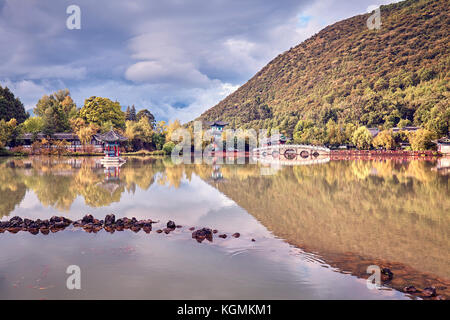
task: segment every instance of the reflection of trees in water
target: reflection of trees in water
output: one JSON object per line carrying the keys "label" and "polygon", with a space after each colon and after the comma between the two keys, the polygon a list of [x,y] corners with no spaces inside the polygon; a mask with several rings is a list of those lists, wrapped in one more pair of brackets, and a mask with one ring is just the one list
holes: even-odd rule
{"label": "reflection of trees in water", "polygon": [[[349,252],[352,257],[363,257],[362,261],[394,261],[417,270],[434,274],[445,279],[450,279],[449,262],[450,205],[448,177],[430,170],[434,163],[419,161],[400,163],[389,161],[332,161],[321,165],[285,167],[270,176],[261,176],[261,167],[257,165],[221,165],[221,172],[224,179],[213,185],[246,210],[277,236],[309,251],[319,252],[327,261],[342,261]],[[213,171],[213,166],[197,164],[175,165],[168,160],[145,158],[129,158],[120,171],[120,180],[115,188],[104,187],[105,178],[103,168],[95,165],[95,158],[80,158],[73,162],[31,158],[22,160],[0,161],[0,215],[8,215],[23,199],[27,189],[33,190],[43,205],[68,210],[75,198],[81,195],[89,206],[105,206],[119,201],[123,192],[135,192],[136,188],[147,190],[155,183],[169,187],[178,188],[184,179],[191,181],[193,174],[208,182]]]}
{"label": "reflection of trees in water", "polygon": [[[20,204],[24,198],[27,188],[23,182],[18,179],[16,172],[11,168],[4,168],[6,170],[0,169],[0,218],[9,214],[14,209],[16,205]],[[6,164],[1,164],[0,167],[1,168]]]}
{"label": "reflection of trees in water", "polygon": [[165,164],[160,160],[131,160],[129,165],[121,168],[119,181],[105,181],[104,169],[100,166],[96,165],[95,158],[82,158],[70,159],[64,158],[32,158],[11,160],[0,163],[0,186],[1,194],[0,215],[7,215],[23,200],[26,190],[31,190],[35,193],[42,205],[54,207],[60,210],[69,210],[77,196],[82,196],[86,204],[93,207],[107,206],[114,202],[120,202],[122,193],[126,191],[135,193],[136,187],[146,191],[155,181],[156,173],[161,172],[161,179],[173,186],[178,187],[183,176],[183,171],[182,167],[165,168]]}
{"label": "reflection of trees in water", "polygon": [[449,255],[449,244],[450,207],[448,178],[431,171],[429,163],[417,161],[399,165],[387,162],[333,162],[324,165],[289,167],[283,169],[273,176],[254,176],[244,180],[237,177],[228,176],[227,183],[218,184],[217,188],[254,216],[275,234],[298,246],[322,253],[341,253],[350,252],[366,257],[402,262],[419,270],[437,274],[448,279],[450,275],[448,267]]}

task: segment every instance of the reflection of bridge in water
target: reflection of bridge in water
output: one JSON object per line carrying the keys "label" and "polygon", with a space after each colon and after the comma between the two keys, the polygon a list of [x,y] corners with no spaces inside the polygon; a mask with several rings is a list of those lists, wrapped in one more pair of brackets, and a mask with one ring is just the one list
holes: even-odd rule
{"label": "reflection of bridge in water", "polygon": [[253,149],[252,154],[254,159],[262,163],[272,164],[275,163],[282,165],[305,165],[330,162],[330,149],[318,146],[300,145],[288,145],[280,144],[278,145],[267,146]]}

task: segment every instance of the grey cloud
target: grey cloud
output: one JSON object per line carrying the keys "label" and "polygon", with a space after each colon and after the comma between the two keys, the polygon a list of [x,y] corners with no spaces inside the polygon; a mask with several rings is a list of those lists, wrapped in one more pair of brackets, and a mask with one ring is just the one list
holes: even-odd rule
{"label": "grey cloud", "polygon": [[[274,57],[305,39],[327,24],[365,11],[368,5],[391,1],[387,0],[366,1],[306,0],[262,1],[258,0],[188,0],[148,1],[140,0],[118,1],[64,0],[58,1],[0,0],[0,83],[23,88],[23,80],[41,90],[18,91],[25,104],[30,105],[38,100],[43,90],[53,91],[65,87],[70,89],[79,106],[90,95],[103,95],[119,101],[124,105],[133,104],[139,107],[150,107],[159,118],[190,120],[222,99],[239,85],[243,83]],[[80,5],[82,18],[81,30],[67,30],[66,25],[66,7],[72,4]],[[299,17],[302,13],[312,17],[307,24],[299,27]],[[178,106],[186,103],[186,108],[174,107],[174,103]]]}

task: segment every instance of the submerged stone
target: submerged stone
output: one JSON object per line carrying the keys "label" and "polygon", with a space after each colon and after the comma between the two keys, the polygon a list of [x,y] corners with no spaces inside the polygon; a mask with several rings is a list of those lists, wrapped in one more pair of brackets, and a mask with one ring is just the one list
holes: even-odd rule
{"label": "submerged stone", "polygon": [[213,233],[211,229],[207,228],[203,228],[198,230],[197,230],[192,233],[192,238],[197,240],[200,243],[204,240],[206,239],[211,242],[213,241]]}
{"label": "submerged stone", "polygon": [[167,222],[167,228],[175,229],[176,227],[176,226],[175,222],[170,220],[170,221]]}

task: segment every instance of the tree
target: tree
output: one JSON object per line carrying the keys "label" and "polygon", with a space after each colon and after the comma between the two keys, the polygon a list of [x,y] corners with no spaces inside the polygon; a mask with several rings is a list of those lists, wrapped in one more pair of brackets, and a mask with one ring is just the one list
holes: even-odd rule
{"label": "tree", "polygon": [[0,86],[0,120],[9,121],[14,118],[18,124],[22,123],[30,116],[26,112],[24,107],[21,101],[17,98],[15,98],[14,94],[10,91],[8,87],[4,88]]}
{"label": "tree", "polygon": [[345,133],[344,131],[339,124],[337,124],[334,120],[330,119],[327,124],[326,126],[326,130],[327,140],[329,144],[336,146],[343,144],[345,141]]}
{"label": "tree", "polygon": [[167,125],[165,121],[159,121],[156,125],[156,132],[166,135],[167,133],[168,126]]}
{"label": "tree", "polygon": [[131,120],[130,117],[130,108],[128,105],[125,112],[125,120],[127,121]]}
{"label": "tree", "polygon": [[80,117],[84,119],[88,123],[94,123],[100,126],[109,121],[111,121],[112,125],[116,128],[125,128],[125,113],[121,111],[121,107],[118,102],[114,102],[107,98],[93,96],[87,99],[86,98],[84,105],[80,111]]}
{"label": "tree", "polygon": [[45,95],[39,100],[34,109],[34,113],[43,119],[44,125],[42,131],[48,135],[56,132],[68,132],[71,128],[70,119],[75,117],[77,113],[77,108],[71,97],[68,89],[62,89],[64,90],[59,90],[53,93],[49,96]]}
{"label": "tree", "polygon": [[450,104],[446,101],[440,101],[430,110],[429,119],[425,125],[428,130],[436,132],[439,136],[445,136],[449,134],[450,114]]}
{"label": "tree", "polygon": [[13,118],[12,120],[6,121],[3,119],[0,120],[0,148],[2,148],[9,142],[14,138],[15,128],[16,130],[17,123],[16,119]]}
{"label": "tree", "polygon": [[91,142],[92,138],[93,135],[97,133],[98,129],[98,126],[95,124],[90,124],[89,126],[85,126],[80,128],[76,133],[80,141],[84,148],[85,150],[87,145]]}
{"label": "tree", "polygon": [[83,118],[77,117],[69,120],[70,125],[72,132],[76,133],[82,128],[86,126],[86,123]]}
{"label": "tree", "polygon": [[67,152],[67,146],[68,146],[71,144],[65,140],[57,140],[54,145],[55,145],[57,155],[59,156]]}
{"label": "tree", "polygon": [[137,120],[136,114],[136,110],[134,105],[133,104],[130,110],[129,118],[131,118],[128,120],[135,121]]}
{"label": "tree", "polygon": [[171,140],[172,133],[179,128],[181,128],[182,127],[180,121],[176,119],[172,122],[169,121],[169,123],[167,127],[166,140]]}
{"label": "tree", "polygon": [[403,128],[407,126],[410,126],[411,125],[411,121],[408,119],[402,119],[398,122],[397,126],[400,128]]}
{"label": "tree", "polygon": [[50,135],[56,132],[65,132],[70,131],[70,125],[68,115],[64,113],[64,111],[56,100],[51,100],[51,105],[46,108],[43,117],[44,125],[43,130],[44,134]]}
{"label": "tree", "polygon": [[68,119],[69,118],[76,115],[76,106],[71,97],[70,96],[70,92],[68,89],[59,90],[49,95],[45,95],[39,100],[34,109],[34,113],[39,116],[43,117],[47,109],[54,106],[55,104],[62,109],[62,112],[66,114]]}
{"label": "tree", "polygon": [[42,131],[44,127],[44,121],[42,117],[31,117],[26,120],[22,123],[21,128],[22,132],[27,133],[31,133],[36,134],[42,132]]}
{"label": "tree", "polygon": [[383,130],[374,138],[372,143],[374,147],[381,147],[387,150],[388,150],[392,149],[395,145],[395,141],[390,130]]}
{"label": "tree", "polygon": [[173,152],[172,151],[175,147],[175,143],[171,141],[169,141],[164,144],[162,149],[165,153],[165,154],[169,155]]}
{"label": "tree", "polygon": [[411,147],[414,151],[418,151],[431,149],[434,145],[435,144],[431,141],[436,138],[436,134],[433,132],[426,129],[420,129],[412,133],[411,131],[409,134],[409,140]]}
{"label": "tree", "polygon": [[138,110],[136,117],[138,122],[142,117],[146,117],[148,121],[152,127],[153,128],[155,128],[155,118],[153,114],[148,110],[147,109],[143,109],[139,111]]}
{"label": "tree", "polygon": [[124,135],[129,139],[129,143],[133,146],[133,150],[138,150],[144,148],[150,149],[153,142],[154,131],[153,130],[146,118],[142,118],[138,122],[132,121],[126,121],[126,127]]}
{"label": "tree", "polygon": [[353,134],[352,139],[352,143],[359,149],[369,149],[371,145],[372,141],[372,136],[370,132],[365,126],[360,126]]}

